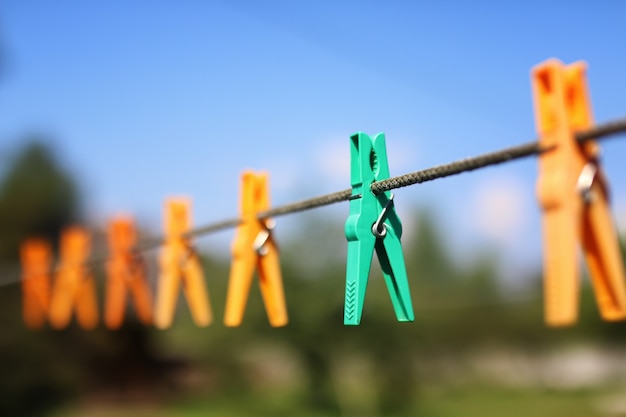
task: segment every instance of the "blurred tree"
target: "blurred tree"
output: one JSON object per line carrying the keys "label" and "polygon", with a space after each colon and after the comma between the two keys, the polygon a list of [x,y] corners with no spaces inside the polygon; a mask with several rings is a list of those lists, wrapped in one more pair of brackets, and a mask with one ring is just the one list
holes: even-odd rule
{"label": "blurred tree", "polygon": [[[19,285],[0,289],[0,370],[0,415],[43,415],[60,400],[95,392],[114,401],[135,401],[137,391],[148,402],[191,391],[184,380],[200,380],[196,394],[204,401],[229,399],[241,409],[248,407],[251,415],[298,415],[294,402],[282,401],[281,395],[301,398],[302,410],[318,410],[320,415],[408,415],[420,399],[420,389],[441,375],[441,363],[493,343],[509,348],[548,348],[555,343],[604,335],[616,343],[624,340],[624,326],[600,324],[588,286],[583,288],[580,326],[559,332],[543,326],[541,302],[510,304],[499,292],[496,262],[488,253],[467,264],[455,263],[433,217],[427,213],[418,217],[412,241],[404,241],[404,250],[415,310],[416,323],[397,323],[377,260],[373,261],[361,326],[343,327],[343,301],[345,282],[345,239],[342,225],[317,215],[302,223],[302,231],[282,245],[281,260],[291,325],[280,329],[269,328],[257,284],[253,285],[243,325],[233,330],[221,326],[218,312],[223,311],[230,260],[204,257],[204,268],[217,322],[209,329],[199,329],[192,324],[184,302],[180,302],[176,326],[164,333],[138,326],[131,320],[117,333],[100,328],[90,333],[74,327],[61,331],[29,332],[21,323]],[[0,182],[0,259],[16,261],[18,243],[30,233],[42,234],[56,242],[61,227],[80,218],[79,195],[71,178],[59,166],[49,149],[35,141],[24,148]],[[260,397],[281,397],[280,406],[259,407]],[[541,278],[532,277],[540,294]],[[291,371],[288,362],[298,364]]]}
{"label": "blurred tree", "polygon": [[[35,333],[24,328],[21,317],[21,294],[19,285],[7,285],[0,289],[0,321],[2,328],[0,335],[0,384],[0,415],[40,415],[48,413],[51,407],[72,397],[97,393],[109,395],[122,401],[132,400],[138,396],[143,399],[156,397],[170,383],[173,373],[185,365],[182,361],[159,358],[153,346],[152,330],[138,324],[131,314],[120,331],[111,332],[101,327],[89,333],[72,324],[63,331],[43,330]],[[31,138],[18,154],[0,182],[0,262],[19,263],[19,245],[28,236],[37,235],[47,238],[56,246],[61,229],[80,220],[80,198],[76,183],[61,167],[50,148],[45,145],[42,138]],[[104,286],[103,271],[98,267],[94,272],[98,280],[99,293],[103,294]],[[17,275],[9,277],[9,282],[18,279]]]}
{"label": "blurred tree", "polygon": [[[31,138],[18,154],[0,182],[0,262],[17,264],[19,255],[19,243],[30,235],[40,235],[56,243],[60,230],[69,223],[76,221],[79,215],[79,199],[75,184],[59,165],[51,151],[40,138]],[[50,332],[34,333],[25,330],[21,320],[21,297],[19,284],[0,288],[0,320],[2,327],[0,334],[0,378],[0,415],[38,415],[71,392],[72,386],[66,383],[77,370],[70,368],[58,369],[63,362],[57,359],[68,354],[65,344]],[[72,351],[72,360],[80,359],[80,352]],[[18,276],[10,276],[13,281]],[[17,269],[10,272],[17,273]]]}
{"label": "blurred tree", "polygon": [[442,236],[437,227],[436,218],[430,211],[424,210],[420,210],[420,214],[416,219],[415,231],[409,234],[413,236],[410,242],[404,241],[404,246],[407,268],[411,275],[419,278],[417,285],[425,284],[429,288],[437,289],[442,288],[449,288],[458,282],[459,274],[449,253],[448,248]]}
{"label": "blurred tree", "polygon": [[56,161],[51,150],[45,146],[40,138],[31,138],[28,143],[18,155],[0,183],[0,260],[14,261],[18,259],[19,244],[25,237],[38,234],[56,243],[62,227],[78,220],[80,211],[77,187]]}

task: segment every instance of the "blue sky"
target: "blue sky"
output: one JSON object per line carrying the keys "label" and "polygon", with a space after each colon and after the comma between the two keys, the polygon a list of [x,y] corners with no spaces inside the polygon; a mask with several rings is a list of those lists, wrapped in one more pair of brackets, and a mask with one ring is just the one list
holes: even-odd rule
{"label": "blue sky", "polygon": [[[624,52],[626,3],[615,1],[600,2],[439,2],[261,2],[243,1],[215,2],[113,1],[101,2],[8,0],[0,3],[0,38],[7,54],[7,67],[0,81],[0,154],[10,155],[27,133],[43,133],[52,139],[68,168],[79,176],[90,220],[100,224],[113,213],[134,213],[144,225],[159,228],[164,196],[191,195],[196,225],[235,216],[237,208],[239,173],[245,168],[269,170],[275,205],[348,188],[349,134],[358,131],[386,133],[392,176],[531,140],[535,137],[529,77],[531,67],[552,56],[567,62],[587,60],[595,118],[599,121],[626,115],[626,56]],[[536,266],[540,263],[539,214],[534,195],[536,160],[529,159],[397,191],[396,199],[401,217],[410,225],[413,207],[431,207],[460,255],[474,253],[477,247],[496,248],[514,267]],[[605,165],[613,189],[615,214],[626,226],[626,185],[623,181],[626,140],[611,140],[604,145]],[[340,223],[347,214],[347,204],[320,209]],[[218,251],[228,251],[229,234],[206,241]],[[283,233],[296,230],[300,214],[281,220]]]}

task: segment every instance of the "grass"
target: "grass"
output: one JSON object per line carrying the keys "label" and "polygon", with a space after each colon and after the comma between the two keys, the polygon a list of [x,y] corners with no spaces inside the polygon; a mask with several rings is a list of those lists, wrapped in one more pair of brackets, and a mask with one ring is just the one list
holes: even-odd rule
{"label": "grass", "polygon": [[[552,391],[540,389],[514,389],[481,385],[477,383],[467,383],[458,386],[425,386],[415,398],[413,404],[401,414],[371,414],[370,417],[379,416],[399,417],[404,416],[453,417],[484,417],[495,416],[520,417],[559,416],[576,417],[601,417],[626,415],[626,405],[621,410],[607,406],[607,399],[625,398],[614,388],[599,390],[563,391]],[[325,412],[312,410],[291,397],[280,399],[264,396],[243,396],[235,398],[207,399],[195,398],[159,406],[151,405],[123,406],[119,405],[95,404],[69,407],[53,413],[50,417],[77,417],[81,416],[100,417],[201,417],[281,416],[326,417],[345,415],[351,417],[356,415],[330,411]]]}

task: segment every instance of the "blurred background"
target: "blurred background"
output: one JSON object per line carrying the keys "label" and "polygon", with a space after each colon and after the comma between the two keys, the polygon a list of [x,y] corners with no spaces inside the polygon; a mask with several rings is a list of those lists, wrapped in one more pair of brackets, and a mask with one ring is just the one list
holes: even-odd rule
{"label": "blurred background", "polygon": [[[173,327],[162,332],[139,325],[131,310],[120,331],[85,331],[74,325],[63,331],[28,331],[22,323],[18,246],[25,237],[38,233],[56,242],[62,227],[79,222],[93,230],[97,251],[105,247],[102,231],[110,217],[124,212],[135,216],[145,237],[161,234],[164,197],[182,195],[193,197],[195,226],[237,216],[239,174],[245,167],[269,171],[274,205],[349,188],[349,136],[356,131],[385,132],[392,176],[529,141],[535,137],[529,75],[531,67],[553,56],[567,62],[586,60],[595,116],[599,122],[626,115],[626,59],[623,52],[625,4],[617,0],[598,3],[571,1],[506,3],[491,1],[462,2],[356,1],[301,3],[277,1],[101,2],[6,1],[0,5],[0,416],[500,416],[537,415],[626,416],[626,325],[601,322],[586,276],[581,295],[579,324],[568,329],[548,329],[543,324],[539,211],[535,200],[536,160],[532,158],[395,191],[395,202],[405,230],[403,243],[417,321],[397,323],[375,260],[360,327],[342,326],[346,243],[342,228],[349,208],[346,202],[278,219],[277,233],[290,318],[289,327],[274,329],[268,325],[258,289],[254,284],[243,326],[229,330],[221,324],[230,260],[231,230],[198,239],[216,322],[206,329],[195,328],[182,297]],[[604,141],[604,164],[612,187],[613,209],[620,232],[626,233],[626,189],[624,165],[626,139]],[[153,287],[158,273],[155,251],[146,253]],[[103,270],[96,269],[101,306],[106,282]]]}

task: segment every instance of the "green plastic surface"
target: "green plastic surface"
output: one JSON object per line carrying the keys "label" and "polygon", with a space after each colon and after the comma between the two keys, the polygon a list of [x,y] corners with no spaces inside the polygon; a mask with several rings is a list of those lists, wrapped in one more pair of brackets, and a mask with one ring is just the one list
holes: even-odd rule
{"label": "green plastic surface", "polygon": [[348,243],[345,303],[344,308],[344,325],[356,325],[360,324],[365,294],[374,250],[375,248],[398,321],[414,321],[414,315],[400,238],[402,233],[402,224],[391,203],[385,214],[384,223],[387,233],[380,239],[371,231],[374,224],[391,198],[390,191],[374,195],[370,189],[372,182],[389,178],[389,172],[384,134],[380,133],[373,138],[362,132],[351,135],[351,174],[352,196],[350,202],[350,213],[345,225],[345,232]]}

